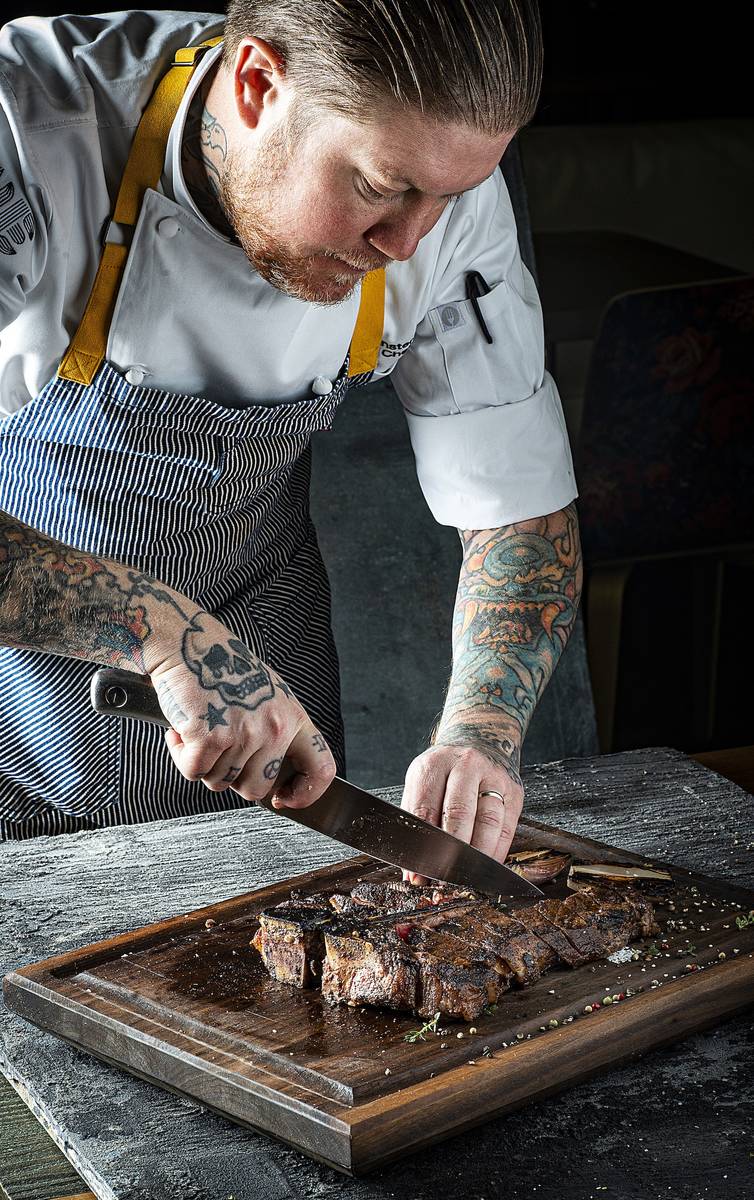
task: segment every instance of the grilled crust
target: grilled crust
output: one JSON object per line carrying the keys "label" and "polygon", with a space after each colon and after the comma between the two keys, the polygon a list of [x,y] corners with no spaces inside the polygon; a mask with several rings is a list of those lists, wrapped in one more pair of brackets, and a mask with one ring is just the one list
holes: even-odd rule
{"label": "grilled crust", "polygon": [[331,1004],[343,1003],[353,1006],[366,1004],[406,1011],[411,1010],[423,1016],[441,1015],[470,1020],[477,1016],[487,1004],[494,1003],[509,985],[509,974],[484,954],[470,955],[461,940],[415,923],[406,927],[406,936],[401,936],[393,925],[383,923],[364,928],[352,928],[347,931],[328,930],[325,934],[326,954],[322,978],[322,994]]}
{"label": "grilled crust", "polygon": [[323,998],[332,1004],[365,1005],[415,1012],[425,1017],[440,1015],[472,1021],[511,986],[528,986],[554,965],[575,967],[610,954],[636,938],[657,934],[652,905],[636,890],[619,891],[603,884],[586,883],[564,900],[546,900],[509,913],[470,891],[445,887],[421,888],[380,880],[358,884],[349,895],[319,896],[287,901],[261,914],[260,925],[253,942],[273,978],[302,988],[321,984]]}

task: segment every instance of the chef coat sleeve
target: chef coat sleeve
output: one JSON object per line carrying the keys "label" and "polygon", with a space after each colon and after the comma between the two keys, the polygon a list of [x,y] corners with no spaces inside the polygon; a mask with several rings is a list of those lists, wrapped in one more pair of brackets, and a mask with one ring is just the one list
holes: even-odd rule
{"label": "chef coat sleeve", "polygon": [[0,102],[0,331],[6,328],[24,308],[27,296],[40,280],[43,272],[46,253],[46,227],[41,202],[41,189],[29,183],[29,170],[22,171],[18,150],[5,112]]}
{"label": "chef coat sleeve", "polygon": [[[391,374],[405,412],[422,490],[437,522],[462,528],[494,528],[557,511],[577,497],[567,433],[556,385],[545,369],[542,314],[536,287],[519,254],[514,215],[500,170],[483,184],[457,200],[444,228],[435,267],[423,298],[424,317],[418,322],[413,343]],[[477,302],[493,342],[487,343],[466,291],[466,272],[478,270],[491,290]]]}

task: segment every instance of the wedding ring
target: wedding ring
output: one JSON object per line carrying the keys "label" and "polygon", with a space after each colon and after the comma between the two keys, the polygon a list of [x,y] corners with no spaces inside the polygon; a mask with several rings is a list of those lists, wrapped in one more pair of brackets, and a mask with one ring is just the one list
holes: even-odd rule
{"label": "wedding ring", "polygon": [[492,790],[486,790],[479,793],[479,798],[487,796],[493,796],[500,800],[505,805],[505,799],[502,794],[496,791]]}

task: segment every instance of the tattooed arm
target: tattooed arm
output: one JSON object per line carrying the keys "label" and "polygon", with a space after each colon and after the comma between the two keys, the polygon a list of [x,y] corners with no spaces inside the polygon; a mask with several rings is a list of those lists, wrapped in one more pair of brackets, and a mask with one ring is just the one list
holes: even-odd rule
{"label": "tattooed arm", "polygon": [[[582,580],[581,557],[575,504],[550,515],[493,530],[461,531],[464,552],[454,615],[452,677],[433,746],[409,766],[403,805],[502,861],[511,843],[523,802],[523,788],[519,772],[521,745],[533,711],[568,640],[575,621]],[[485,789],[502,794],[505,805],[493,796],[478,797]]]}
{"label": "tattooed arm", "polygon": [[127,566],[61,545],[0,511],[0,642],[16,647],[72,657],[149,674],[172,729],[165,734],[174,762],[187,778],[200,779],[214,792],[229,786],[250,802],[268,795],[286,754],[298,769],[298,774],[278,792],[281,802],[303,807],[319,797],[336,771],[328,746],[283,680],[235,637],[231,630],[180,593]]}

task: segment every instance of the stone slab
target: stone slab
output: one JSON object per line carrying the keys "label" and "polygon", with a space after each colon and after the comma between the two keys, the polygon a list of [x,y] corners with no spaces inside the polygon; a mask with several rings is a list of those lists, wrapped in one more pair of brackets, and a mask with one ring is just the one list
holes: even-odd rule
{"label": "stone slab", "polygon": [[[666,1200],[741,1200],[751,1196],[754,1177],[754,1028],[745,1016],[550,1099],[470,1131],[359,1181],[348,1179],[294,1151],[234,1125],[192,1103],[108,1067],[2,1010],[0,1014],[0,1065],[100,1200],[419,1200],[515,1200],[523,1196],[546,1200]],[[346,857],[343,848],[263,810],[254,809],[0,846],[0,972]],[[536,766],[526,771],[528,815],[592,837],[754,887],[754,797],[674,750],[652,749]]]}

